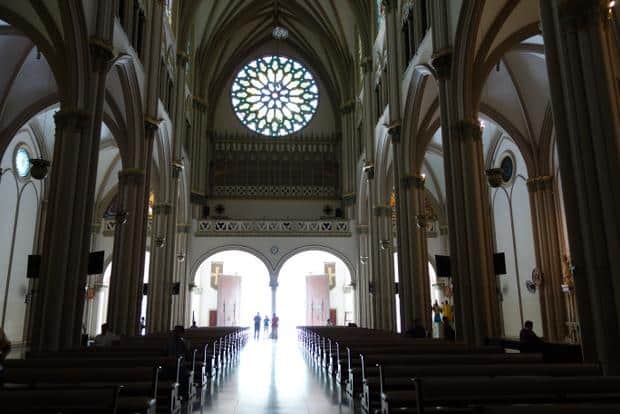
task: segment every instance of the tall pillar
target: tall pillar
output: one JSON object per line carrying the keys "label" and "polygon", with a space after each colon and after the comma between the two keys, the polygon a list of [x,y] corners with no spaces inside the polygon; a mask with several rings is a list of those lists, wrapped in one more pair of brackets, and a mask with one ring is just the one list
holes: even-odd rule
{"label": "tall pillar", "polygon": [[371,327],[369,286],[369,263],[368,240],[368,225],[359,225],[358,228],[359,252],[358,279],[355,287],[356,293],[356,307],[358,310],[359,315],[356,321],[362,327]]}
{"label": "tall pillar", "polygon": [[147,219],[145,215],[146,211],[144,205],[148,192],[145,180],[146,170],[137,169],[124,169],[119,172],[119,182],[118,186],[120,210],[116,218],[109,301],[107,321],[112,332],[121,335],[135,335],[139,333],[139,322],[141,306],[145,248],[142,237],[146,232]]}
{"label": "tall pillar", "polygon": [[181,325],[188,326],[191,322],[191,293],[190,286],[194,281],[190,278],[194,276],[189,273],[187,257],[188,255],[188,249],[191,226],[183,224],[184,225],[177,225],[177,253],[175,257],[176,262],[175,266],[176,270],[174,273],[175,277],[174,282],[180,283],[181,288],[179,294],[173,297],[172,318],[172,325]]}
{"label": "tall pillar", "polygon": [[583,347],[585,359],[589,361],[600,361],[607,374],[620,374],[620,324],[620,269],[615,262],[620,249],[620,183],[617,179],[620,163],[620,104],[614,87],[616,80],[612,57],[618,50],[612,38],[609,2],[601,0],[553,0],[540,2],[545,47],[563,186],[566,213]]}
{"label": "tall pillar", "polygon": [[170,315],[172,288],[172,276],[170,272],[165,271],[166,267],[165,265],[167,258],[166,251],[166,247],[169,241],[167,233],[168,223],[171,219],[171,214],[172,206],[168,203],[158,203],[153,206],[152,230],[150,256],[150,267],[146,323],[148,333],[155,333],[168,331],[170,327]]}
{"label": "tall pillar", "polygon": [[54,351],[79,347],[84,303],[87,265],[97,168],[106,76],[113,53],[111,45],[101,39],[92,38],[91,43],[91,72],[89,76],[89,83],[82,86],[90,91],[84,108],[74,109],[61,104],[61,109],[55,115],[56,125],[53,164],[50,170],[50,180],[42,251],[41,276],[37,289],[32,320],[32,349],[36,351]]}
{"label": "tall pillar", "polygon": [[[428,253],[425,223],[430,218],[424,217],[424,186],[425,180],[423,176],[416,175],[412,176],[402,176],[401,181],[401,205],[406,207],[400,209],[407,218],[406,225],[403,225],[402,231],[408,242],[408,250],[403,250],[403,254],[408,256],[409,266],[408,284],[403,285],[399,290],[403,295],[403,290],[408,286],[410,290],[408,294],[411,299],[409,306],[412,320],[419,319],[421,323],[428,331],[432,330],[430,281],[428,271]],[[401,308],[402,304],[403,296],[401,296]],[[404,281],[403,276],[400,281]]]}
{"label": "tall pillar", "polygon": [[376,230],[377,243],[371,246],[371,251],[374,247],[378,263],[376,277],[374,280],[375,294],[375,312],[376,318],[375,323],[375,327],[381,329],[396,331],[395,290],[393,248],[391,229],[391,215],[392,211],[390,207],[385,205],[380,205],[375,207],[373,213]]}
{"label": "tall pillar", "polygon": [[542,275],[542,284],[540,288],[544,335],[547,340],[556,341],[564,341],[567,336],[566,298],[561,286],[563,282],[562,267],[562,253],[559,238],[560,232],[556,214],[558,209],[553,192],[553,176],[542,176],[529,179],[527,183],[530,196],[530,202],[534,234],[535,250],[537,267]]}
{"label": "tall pillar", "polygon": [[269,283],[271,290],[271,311],[272,315],[276,315],[277,313],[277,292],[278,284],[277,275],[273,274],[270,274],[270,285]]}

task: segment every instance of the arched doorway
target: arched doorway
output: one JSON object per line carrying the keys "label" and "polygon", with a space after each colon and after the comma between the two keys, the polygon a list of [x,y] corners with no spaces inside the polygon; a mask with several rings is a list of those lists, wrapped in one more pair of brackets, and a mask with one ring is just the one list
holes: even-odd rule
{"label": "arched doorway", "polygon": [[264,262],[254,255],[245,251],[232,249],[219,252],[208,257],[197,267],[191,287],[191,302],[192,320],[199,326],[250,326],[257,311],[262,316],[271,314],[271,302],[270,273]]}
{"label": "arched doorway", "polygon": [[337,325],[344,325],[355,322],[354,309],[354,293],[349,266],[339,257],[331,253],[320,250],[308,250],[296,254],[286,260],[280,268],[278,275],[278,285],[276,297],[276,308],[280,319],[281,333],[293,332],[296,326],[303,325],[325,325],[329,323]]}

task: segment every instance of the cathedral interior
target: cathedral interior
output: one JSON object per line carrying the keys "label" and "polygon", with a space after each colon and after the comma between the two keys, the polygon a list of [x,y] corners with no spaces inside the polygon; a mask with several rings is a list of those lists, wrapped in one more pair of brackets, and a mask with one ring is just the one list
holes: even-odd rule
{"label": "cathedral interior", "polygon": [[0,0],[0,171],[0,301],[0,406],[3,413],[224,413],[620,413],[620,180],[620,4],[607,0]]}

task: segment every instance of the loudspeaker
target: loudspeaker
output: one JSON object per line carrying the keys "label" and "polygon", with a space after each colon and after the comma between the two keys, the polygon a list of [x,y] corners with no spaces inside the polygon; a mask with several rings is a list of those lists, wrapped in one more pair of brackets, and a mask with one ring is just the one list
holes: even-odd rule
{"label": "loudspeaker", "polygon": [[399,294],[399,282],[394,282],[394,292],[395,294]]}
{"label": "loudspeaker", "polygon": [[104,251],[98,251],[89,253],[88,263],[88,267],[87,274],[89,275],[102,274],[104,271]]}
{"label": "loudspeaker", "polygon": [[208,218],[210,214],[210,210],[209,206],[205,205],[202,209],[202,217],[203,219],[207,219]]}
{"label": "loudspeaker", "polygon": [[180,293],[180,282],[174,282],[172,288],[172,295],[179,295]]}
{"label": "loudspeaker", "polygon": [[503,275],[507,273],[506,268],[505,254],[503,253],[494,253],[493,257],[494,273],[497,275]]}
{"label": "loudspeaker", "polygon": [[435,255],[436,269],[436,273],[438,277],[447,277],[447,278],[451,277],[451,267],[450,256],[439,255]]}
{"label": "loudspeaker", "polygon": [[143,286],[142,293],[144,296],[148,295],[148,283],[143,283]]}
{"label": "loudspeaker", "polygon": [[335,211],[335,217],[338,218],[344,218],[344,213],[342,209],[343,208],[336,208]]}
{"label": "loudspeaker", "polygon": [[29,278],[38,278],[40,274],[41,259],[41,255],[30,255],[28,256],[27,265],[27,270],[26,277]]}

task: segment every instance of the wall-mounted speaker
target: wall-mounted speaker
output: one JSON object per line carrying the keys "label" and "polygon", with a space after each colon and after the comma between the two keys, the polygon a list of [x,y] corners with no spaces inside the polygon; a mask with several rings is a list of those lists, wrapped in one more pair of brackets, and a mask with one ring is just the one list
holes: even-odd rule
{"label": "wall-mounted speaker", "polygon": [[202,217],[203,219],[207,219],[208,218],[210,214],[210,210],[209,206],[206,205],[202,207]]}
{"label": "wall-mounted speaker", "polygon": [[27,268],[26,277],[31,279],[40,277],[41,255],[29,255],[27,262]]}
{"label": "wall-mounted speaker", "polygon": [[172,286],[172,295],[179,295],[180,293],[180,282],[174,282]]}
{"label": "wall-mounted speaker", "polygon": [[438,277],[444,277],[448,278],[451,277],[451,265],[450,256],[440,255],[435,255],[436,269],[436,273]]}
{"label": "wall-mounted speaker", "polygon": [[336,208],[335,211],[335,217],[338,218],[344,218],[344,213],[342,208]]}
{"label": "wall-mounted speaker", "polygon": [[144,296],[148,295],[148,283],[143,283],[142,293]]}
{"label": "wall-mounted speaker", "polygon": [[505,254],[503,253],[494,253],[493,257],[494,273],[497,275],[503,275],[507,273],[506,266]]}
{"label": "wall-mounted speaker", "polygon": [[90,275],[102,274],[104,271],[104,251],[98,251],[89,253],[88,263],[88,267],[87,274]]}

